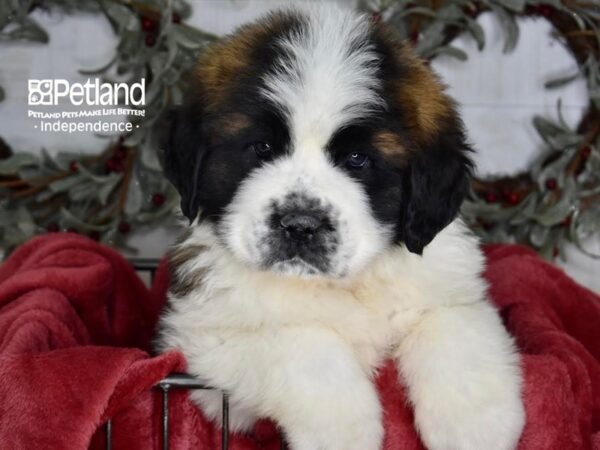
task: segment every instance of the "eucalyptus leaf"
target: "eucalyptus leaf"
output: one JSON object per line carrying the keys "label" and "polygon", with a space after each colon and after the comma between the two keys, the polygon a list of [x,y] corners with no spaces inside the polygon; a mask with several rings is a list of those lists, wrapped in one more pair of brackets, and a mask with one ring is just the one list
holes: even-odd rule
{"label": "eucalyptus leaf", "polygon": [[39,159],[37,156],[27,153],[16,153],[7,158],[0,160],[0,175],[12,175],[17,173],[23,168],[30,166],[39,165]]}
{"label": "eucalyptus leaf", "polygon": [[519,13],[523,12],[525,8],[526,0],[494,0],[494,3],[496,3],[503,7],[508,9],[514,12]]}
{"label": "eucalyptus leaf", "polygon": [[98,184],[103,184],[111,181],[115,179],[120,179],[122,175],[115,173],[110,173],[106,175],[97,175],[93,173],[84,166],[78,163],[78,170],[81,175],[85,178],[94,182]]}
{"label": "eucalyptus leaf", "polygon": [[48,185],[48,187],[52,192],[57,193],[67,191],[72,187],[81,182],[85,178],[79,174],[74,174],[62,179],[53,182]]}
{"label": "eucalyptus leaf", "polygon": [[9,33],[9,37],[13,40],[23,40],[43,43],[47,43],[49,41],[49,37],[45,30],[40,27],[36,22],[29,18],[27,18],[22,24],[22,25]]}
{"label": "eucalyptus leaf", "polygon": [[575,134],[567,133],[552,136],[548,136],[547,141],[551,147],[558,150],[562,150],[575,147],[580,145],[583,140],[582,136]]}
{"label": "eucalyptus leaf", "polygon": [[477,43],[478,50],[480,51],[484,49],[485,45],[485,34],[483,29],[479,23],[475,20],[467,16],[466,15],[466,20],[467,28],[470,33],[473,37]]}
{"label": "eucalyptus leaf", "polygon": [[535,116],[533,119],[533,124],[535,128],[544,141],[549,142],[550,138],[560,135],[568,131],[561,126],[543,117],[539,116]]}
{"label": "eucalyptus leaf", "polygon": [[155,139],[147,139],[142,147],[141,156],[141,161],[144,166],[149,169],[157,171],[162,171],[162,167],[158,155],[159,148]]}
{"label": "eucalyptus leaf", "polygon": [[137,214],[141,210],[143,201],[143,195],[141,187],[139,181],[135,175],[134,175],[130,181],[127,194],[127,199],[124,207],[124,211],[126,215],[132,216]]}
{"label": "eucalyptus leaf", "polygon": [[564,181],[563,178],[564,171],[571,160],[572,156],[572,153],[564,153],[541,169],[536,176],[538,183],[538,187],[542,193],[545,189],[545,184],[548,179],[554,179],[558,182],[557,188],[560,189]]}
{"label": "eucalyptus leaf", "polygon": [[515,48],[518,41],[519,31],[515,16],[506,10],[493,4],[492,3],[491,8],[499,20],[502,27],[505,33],[505,42],[503,50],[504,53],[509,53]]}
{"label": "eucalyptus leaf", "polygon": [[102,4],[105,11],[108,16],[117,27],[119,30],[125,30],[136,31],[140,29],[140,22],[138,16],[129,8],[116,2],[103,0]]}
{"label": "eucalyptus leaf", "polygon": [[560,223],[570,215],[573,209],[576,188],[575,181],[571,178],[566,178],[563,186],[562,187],[562,194],[557,203],[541,205],[540,209],[536,213],[534,218],[537,223],[547,227],[550,227]]}
{"label": "eucalyptus leaf", "polygon": [[95,196],[97,192],[98,188],[96,184],[92,182],[88,181],[84,181],[74,185],[69,189],[68,194],[70,199],[74,201],[80,201]]}
{"label": "eucalyptus leaf", "polygon": [[600,259],[600,254],[597,254],[589,251],[584,244],[583,245],[582,239],[587,238],[589,238],[589,235],[580,235],[579,231],[577,229],[572,235],[572,241],[581,252],[594,259]]}
{"label": "eucalyptus leaf", "polygon": [[43,202],[51,198],[57,193],[49,189],[47,189],[38,193],[35,198],[35,201],[39,203]]}
{"label": "eucalyptus leaf", "polygon": [[465,12],[456,4],[452,3],[448,3],[438,10],[435,15],[436,20],[440,20],[446,22],[456,23],[461,21],[465,16]]}
{"label": "eucalyptus leaf", "polygon": [[394,18],[398,19],[399,18],[403,18],[410,15],[420,15],[431,18],[436,18],[436,14],[433,9],[422,6],[413,6],[415,7],[405,8],[400,10],[396,13]]}
{"label": "eucalyptus leaf", "polygon": [[108,198],[122,179],[122,174],[111,174],[115,176],[110,179],[104,182],[104,184],[99,188],[97,193],[100,204],[104,206],[107,204]]}
{"label": "eucalyptus leaf", "polygon": [[582,17],[578,13],[573,11],[572,13],[571,11],[571,18],[577,23],[578,27],[580,30],[584,30],[586,27],[585,22]]}
{"label": "eucalyptus leaf", "polygon": [[543,247],[549,236],[550,232],[550,228],[536,224],[531,228],[529,237],[532,244],[538,248]]}
{"label": "eucalyptus leaf", "polygon": [[434,56],[443,55],[447,55],[455,58],[462,61],[466,61],[468,59],[468,55],[462,50],[456,47],[448,46],[444,46],[442,47],[438,47],[434,53]]}
{"label": "eucalyptus leaf", "polygon": [[548,81],[544,83],[545,88],[550,89],[561,87],[567,84],[568,84],[576,79],[581,75],[580,72],[576,72],[576,73],[569,75],[553,79]]}
{"label": "eucalyptus leaf", "polygon": [[123,143],[124,146],[129,147],[133,147],[138,146],[143,139],[145,135],[145,131],[141,128],[137,129],[135,129],[131,134],[126,137]]}
{"label": "eucalyptus leaf", "polygon": [[201,48],[208,43],[207,42],[213,40],[205,33],[203,33],[191,27],[185,26],[180,26],[172,28],[172,34],[173,38],[177,44],[183,47],[190,49],[196,50]]}
{"label": "eucalyptus leaf", "polygon": [[597,208],[592,208],[591,210],[581,213],[577,222],[577,231],[583,236],[590,236],[600,231],[600,221],[597,219],[600,215],[600,210]]}
{"label": "eucalyptus leaf", "polygon": [[443,45],[444,39],[444,33],[446,26],[442,21],[435,21],[424,30],[418,43],[414,50],[421,56],[425,58],[430,57],[438,46]]}
{"label": "eucalyptus leaf", "polygon": [[530,222],[535,213],[537,206],[537,196],[531,195],[522,200],[522,207],[519,214],[514,216],[510,218],[509,223],[512,225],[521,225]]}
{"label": "eucalyptus leaf", "polygon": [[65,208],[61,208],[60,213],[61,222],[64,228],[74,228],[79,230],[88,231],[97,231],[101,232],[109,229],[114,226],[114,222],[109,223],[105,225],[96,225],[88,223],[83,220],[79,218],[72,212]]}
{"label": "eucalyptus leaf", "polygon": [[54,158],[54,162],[60,169],[65,171],[69,170],[71,162],[80,160],[83,156],[79,153],[69,152],[58,152]]}
{"label": "eucalyptus leaf", "polygon": [[15,217],[15,223],[20,231],[27,237],[32,236],[35,232],[36,226],[34,221],[31,215],[28,210],[23,207],[19,207],[16,212]]}
{"label": "eucalyptus leaf", "polygon": [[170,87],[171,103],[174,105],[178,105],[182,104],[183,100],[183,93],[181,89],[178,85],[174,85]]}
{"label": "eucalyptus leaf", "polygon": [[542,245],[538,246],[538,252],[542,258],[543,258],[551,262],[554,258],[554,254],[557,249],[557,242],[562,232],[555,230],[551,230]]}
{"label": "eucalyptus leaf", "polygon": [[557,104],[557,113],[559,121],[559,125],[564,128],[568,130],[568,125],[564,117],[562,107],[562,99],[558,97]]}
{"label": "eucalyptus leaf", "polygon": [[66,167],[60,167],[54,159],[48,152],[45,148],[41,148],[41,163],[40,165],[45,168],[48,168],[52,170],[58,171],[66,169]]}
{"label": "eucalyptus leaf", "polygon": [[111,67],[114,65],[117,60],[117,55],[115,55],[112,59],[103,66],[99,67],[101,68],[84,70],[82,69],[78,71],[78,72],[83,75],[95,75],[106,72]]}

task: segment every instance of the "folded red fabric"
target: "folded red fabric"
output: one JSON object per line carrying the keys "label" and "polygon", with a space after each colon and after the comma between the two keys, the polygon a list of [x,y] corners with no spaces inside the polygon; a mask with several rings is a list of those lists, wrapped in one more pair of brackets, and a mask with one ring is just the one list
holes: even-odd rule
{"label": "folded red fabric", "polygon": [[[176,352],[153,357],[149,354],[152,336],[168,284],[168,274],[162,263],[153,286],[149,291],[117,252],[75,234],[54,234],[34,239],[16,251],[0,268],[0,449],[68,449],[105,448],[103,423],[113,418],[113,449],[160,449],[162,444],[161,394],[151,387],[171,371],[185,371],[185,360]],[[507,327],[516,338],[523,358],[527,423],[518,449],[562,450],[579,449],[600,450],[600,297],[575,283],[559,269],[540,260],[533,252],[519,246],[488,246],[486,250],[491,297],[498,307]],[[383,367],[377,380],[382,404],[385,410],[385,449],[423,449],[413,426],[411,411],[393,365]],[[187,399],[186,391],[175,391],[170,394],[170,449],[220,449],[220,434]],[[279,435],[274,425],[266,421],[257,424],[252,435],[230,437],[231,450],[279,449]]]}

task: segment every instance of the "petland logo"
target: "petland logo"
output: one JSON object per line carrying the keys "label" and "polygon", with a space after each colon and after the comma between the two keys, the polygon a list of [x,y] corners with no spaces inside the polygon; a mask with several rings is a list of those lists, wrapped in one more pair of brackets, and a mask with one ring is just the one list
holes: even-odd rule
{"label": "petland logo", "polygon": [[61,99],[68,99],[72,105],[105,106],[129,105],[136,106],[145,106],[145,79],[130,85],[126,83],[100,83],[99,79],[92,80],[88,79],[85,83],[72,83],[63,79],[29,79],[28,84],[28,106],[58,106]]}

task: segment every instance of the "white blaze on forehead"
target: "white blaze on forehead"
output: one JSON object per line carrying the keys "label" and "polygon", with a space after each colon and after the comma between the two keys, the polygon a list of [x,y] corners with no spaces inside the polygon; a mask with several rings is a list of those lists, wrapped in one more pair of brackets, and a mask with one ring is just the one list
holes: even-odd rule
{"label": "white blaze on forehead", "polygon": [[321,6],[299,11],[301,25],[278,43],[282,55],[276,64],[275,69],[265,76],[265,88],[262,94],[284,110],[290,125],[294,151],[308,151],[312,149],[322,149],[335,131],[350,121],[364,116],[383,103],[378,94],[379,82],[376,76],[378,60],[376,52],[367,38],[369,33],[369,22],[365,15],[326,6]]}

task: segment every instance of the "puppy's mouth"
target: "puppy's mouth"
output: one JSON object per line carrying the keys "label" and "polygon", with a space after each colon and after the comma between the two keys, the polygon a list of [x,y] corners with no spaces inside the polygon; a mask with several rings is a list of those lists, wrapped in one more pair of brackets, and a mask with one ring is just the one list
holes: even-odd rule
{"label": "puppy's mouth", "polygon": [[324,269],[317,266],[306,261],[298,256],[296,256],[291,258],[273,262],[269,265],[268,270],[269,270],[280,275],[303,277],[311,277],[325,274],[326,272]]}
{"label": "puppy's mouth", "polygon": [[330,272],[331,260],[336,251],[339,239],[335,224],[327,212],[317,208],[301,208],[296,206],[291,208],[284,208],[271,214],[268,220],[268,231],[262,240],[263,268],[279,274],[306,277],[321,275],[326,275]]}

